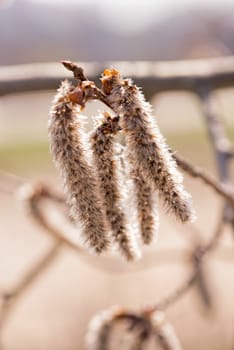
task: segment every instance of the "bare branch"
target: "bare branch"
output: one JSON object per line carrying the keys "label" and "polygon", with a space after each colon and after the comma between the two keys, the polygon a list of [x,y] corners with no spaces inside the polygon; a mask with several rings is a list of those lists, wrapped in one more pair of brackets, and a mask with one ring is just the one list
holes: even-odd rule
{"label": "bare branch", "polygon": [[22,295],[43,272],[48,268],[58,255],[62,246],[62,242],[61,240],[54,243],[47,253],[37,262],[33,266],[23,277],[13,290],[6,292],[2,294],[2,307],[0,313],[0,327],[2,328],[7,318],[14,306]]}
{"label": "bare branch", "polygon": [[214,308],[213,297],[212,288],[211,290],[210,285],[207,272],[206,272],[204,267],[203,264],[200,263],[197,267],[197,275],[196,280],[195,287],[197,291],[201,301],[206,310],[210,310]]}
{"label": "bare branch", "polygon": [[[208,243],[202,247],[199,248],[196,252],[196,264],[190,276],[176,289],[170,294],[157,303],[153,306],[147,308],[146,310],[151,313],[157,310],[163,310],[167,308],[176,302],[193,286],[197,279],[197,276],[199,272],[199,268],[201,263],[206,255],[210,252],[217,246],[219,239],[223,232],[224,219],[222,215],[213,235]],[[194,256],[194,253],[191,254]]]}
{"label": "bare branch", "polygon": [[228,186],[221,183],[217,180],[211,175],[205,172],[202,168],[195,166],[188,161],[177,153],[174,153],[174,158],[177,162],[178,166],[191,176],[195,178],[200,178],[204,183],[212,188],[221,196],[228,201],[233,205],[234,205],[234,192],[233,192],[231,187]]}
{"label": "bare branch", "polygon": [[[185,61],[163,62],[147,62],[143,61],[133,62],[106,62],[98,64],[96,63],[80,62],[80,66],[84,66],[91,80],[97,82],[97,77],[100,71],[103,71],[105,67],[115,67],[122,71],[123,75],[132,77],[135,82],[138,86],[145,86],[144,91],[148,97],[153,95],[154,93],[169,90],[189,90],[196,91],[198,87],[202,87],[206,82],[214,88],[233,86],[234,82],[234,56],[229,57],[206,59]],[[5,66],[0,69],[0,96],[12,93],[27,92],[42,90],[54,90],[59,85],[60,81],[68,77],[59,66],[57,63],[34,63],[15,66]],[[64,66],[68,69],[67,61],[63,62]],[[78,77],[83,76],[80,70]]]}
{"label": "bare branch", "polygon": [[37,183],[33,185],[25,184],[23,188],[20,189],[20,191],[22,198],[25,202],[26,208],[28,212],[41,227],[50,235],[55,239],[62,242],[71,248],[77,251],[81,251],[82,250],[80,246],[67,238],[66,233],[67,229],[61,226],[55,226],[51,223],[50,214],[48,210],[43,210],[43,206],[42,203],[44,199],[49,199],[58,203],[64,203],[60,201],[61,197],[57,194],[52,191],[46,186],[40,183]]}
{"label": "bare branch", "polygon": [[83,68],[79,67],[73,63],[69,61],[64,61],[60,62],[64,65],[64,67],[70,71],[72,71],[75,79],[82,81],[84,81],[88,80],[86,76],[85,77]]}

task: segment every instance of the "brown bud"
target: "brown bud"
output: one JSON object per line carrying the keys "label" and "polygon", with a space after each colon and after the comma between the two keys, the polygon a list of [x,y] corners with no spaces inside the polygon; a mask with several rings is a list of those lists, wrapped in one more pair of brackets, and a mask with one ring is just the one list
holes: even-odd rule
{"label": "brown bud", "polygon": [[118,70],[114,69],[105,69],[103,73],[103,75],[101,79],[102,85],[102,89],[105,94],[108,95],[110,94],[114,86],[115,82],[119,81],[120,77]]}
{"label": "brown bud", "polygon": [[85,102],[84,93],[81,87],[82,86],[77,86],[72,92],[68,94],[68,97],[70,101],[79,105],[82,107],[86,106],[85,105]]}

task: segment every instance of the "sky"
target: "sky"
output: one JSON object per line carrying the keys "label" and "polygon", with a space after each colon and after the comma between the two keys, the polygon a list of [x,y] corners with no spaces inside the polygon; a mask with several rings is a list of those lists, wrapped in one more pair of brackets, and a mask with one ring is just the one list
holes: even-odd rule
{"label": "sky", "polygon": [[[192,7],[201,7],[203,6],[207,8],[208,6],[217,7],[232,6],[234,9],[234,0],[120,0],[116,1],[106,0],[25,0],[31,3],[39,3],[48,6],[59,6],[80,5],[82,6],[94,4],[97,10],[99,18],[105,20],[105,26],[112,31],[117,32],[120,36],[121,34],[128,35],[135,34],[142,31],[154,23],[162,20],[172,13],[174,14],[183,12]],[[20,0],[0,0],[0,5],[9,6],[14,1],[22,1]]]}
{"label": "sky", "polygon": [[[82,5],[89,4],[95,4],[101,18],[105,19],[105,24],[112,30],[116,31],[120,34],[121,29],[123,33],[134,34],[143,30],[156,21],[160,21],[171,13],[175,14],[177,12],[186,11],[186,8],[206,6],[218,7],[229,6],[234,6],[234,0],[166,0],[120,0],[116,1],[106,0],[26,0],[30,2],[43,3],[58,6],[62,6],[70,4],[78,4]],[[121,27],[119,24],[119,19],[121,16]]]}
{"label": "sky", "polygon": [[141,5],[156,9],[160,12],[167,10],[171,7],[179,6],[183,5],[185,6],[197,4],[201,5],[205,5],[209,4],[222,6],[224,4],[228,4],[232,5],[234,0],[176,0],[156,0],[158,1],[152,0],[120,0],[116,1],[104,0],[27,0],[33,2],[37,2],[49,4],[49,3],[53,3],[57,5],[64,5],[69,3],[78,4],[88,4],[97,3],[104,6],[107,6],[107,4],[111,4],[112,7],[116,7],[120,6],[121,8],[124,4],[128,8],[133,6],[137,6]]}

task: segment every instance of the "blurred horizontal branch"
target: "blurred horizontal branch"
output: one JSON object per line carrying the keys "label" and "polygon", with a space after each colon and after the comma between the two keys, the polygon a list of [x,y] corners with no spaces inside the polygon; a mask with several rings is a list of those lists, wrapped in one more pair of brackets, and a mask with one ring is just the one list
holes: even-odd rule
{"label": "blurred horizontal branch", "polygon": [[[144,91],[149,99],[154,93],[169,90],[186,90],[197,91],[204,85],[214,88],[222,88],[234,85],[234,56],[196,60],[163,62],[144,61],[126,62],[121,61],[100,63],[82,62],[78,64],[83,67],[87,73],[90,80],[97,82],[100,74],[105,68],[113,66],[121,71],[123,75],[131,76],[136,84],[140,86],[144,86]],[[43,90],[54,90],[62,79],[69,78],[69,73],[67,73],[59,63],[34,63],[29,64],[10,66],[4,66],[0,67],[0,96],[15,93],[19,93]]]}

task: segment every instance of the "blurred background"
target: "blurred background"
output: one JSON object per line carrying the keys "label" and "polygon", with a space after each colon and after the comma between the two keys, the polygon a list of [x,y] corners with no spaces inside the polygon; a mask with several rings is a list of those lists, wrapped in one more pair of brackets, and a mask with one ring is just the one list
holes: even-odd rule
{"label": "blurred background", "polygon": [[[116,1],[100,0],[0,0],[0,64],[7,71],[13,65],[47,62],[58,62],[67,59],[79,62],[184,60],[234,55],[234,0],[199,0],[195,2],[186,0],[120,0]],[[184,265],[178,255],[191,245],[191,235],[203,233],[205,241],[213,231],[221,204],[214,194],[196,181],[186,178],[186,185],[192,194],[198,218],[196,226],[188,228],[177,223],[162,210],[158,243],[146,250],[141,262],[127,265],[120,260],[113,260],[108,271],[104,268],[105,260],[93,258],[85,259],[65,248],[45,273],[31,285],[17,304],[2,330],[2,344],[4,350],[72,350],[84,348],[84,337],[88,322],[97,311],[115,304],[121,304],[135,308],[157,301],[179,283],[190,270],[189,264]],[[40,179],[61,189],[61,183],[52,163],[47,138],[47,122],[54,91],[42,91],[34,93],[5,95],[0,98],[0,170],[15,174],[25,181]],[[229,350],[234,349],[234,305],[233,301],[234,275],[233,263],[215,257],[207,267],[214,299],[214,308],[208,311],[203,307],[194,291],[184,297],[168,311],[168,318],[172,321],[185,349],[196,349]],[[159,126],[171,147],[216,175],[216,167],[213,152],[208,138],[200,104],[196,96],[190,93],[177,91],[157,94],[153,97],[152,102]],[[2,190],[0,194],[1,217],[0,224],[0,290],[9,290],[14,287],[30,266],[48,250],[52,240],[28,219],[15,197]],[[215,94],[229,138],[234,141],[234,88],[216,90]],[[98,109],[103,109],[100,103],[91,103],[84,111],[90,117]],[[222,241],[223,248],[233,246],[233,233],[227,232]]]}

